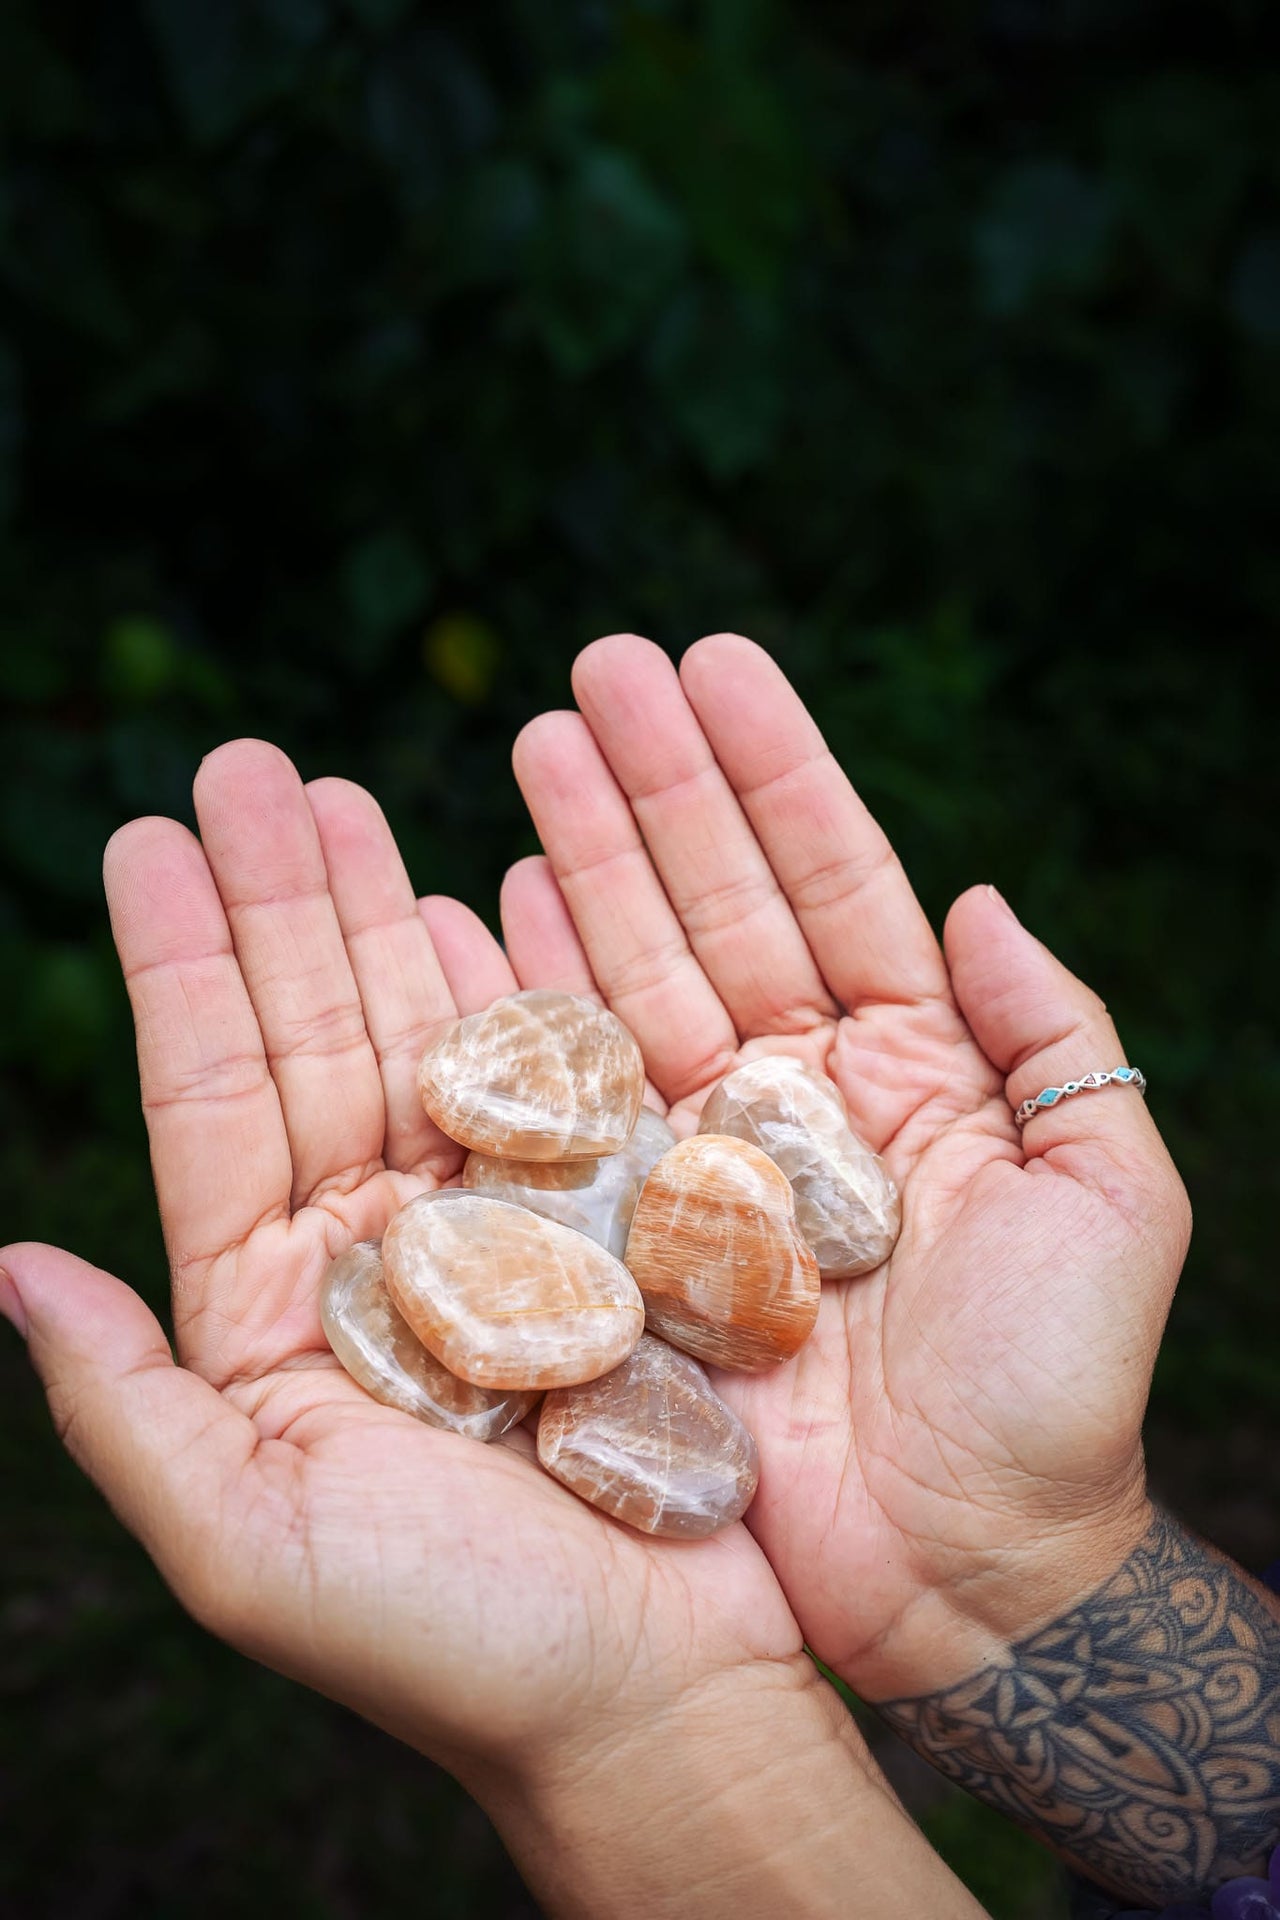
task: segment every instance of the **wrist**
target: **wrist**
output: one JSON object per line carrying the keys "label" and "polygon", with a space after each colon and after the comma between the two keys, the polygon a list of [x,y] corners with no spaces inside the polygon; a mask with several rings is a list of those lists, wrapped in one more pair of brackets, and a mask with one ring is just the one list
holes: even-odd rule
{"label": "wrist", "polygon": [[986,1666],[1005,1647],[1062,1615],[1082,1596],[1097,1590],[1125,1561],[1149,1529],[1154,1514],[1140,1457],[1132,1474],[1100,1505],[1085,1513],[1061,1511],[1049,1505],[1002,1528],[995,1542],[951,1555],[922,1580],[905,1611],[872,1641],[850,1644],[846,1659],[828,1662],[853,1689],[870,1701],[935,1692]]}
{"label": "wrist", "polygon": [[506,1773],[465,1781],[488,1810],[537,1899],[554,1920],[664,1920],[697,1912],[700,1920],[769,1920],[782,1911],[799,1920],[835,1920],[857,1906],[892,1920],[915,1914],[922,1894],[941,1920],[977,1920],[981,1911],[938,1859],[892,1795],[838,1696],[802,1654],[790,1659],[719,1673],[687,1689],[659,1714]]}

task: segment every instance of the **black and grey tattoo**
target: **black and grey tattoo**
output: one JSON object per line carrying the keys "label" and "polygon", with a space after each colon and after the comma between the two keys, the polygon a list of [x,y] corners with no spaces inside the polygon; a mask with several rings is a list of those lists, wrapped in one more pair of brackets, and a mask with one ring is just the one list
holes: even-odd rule
{"label": "black and grey tattoo", "polygon": [[949,1778],[1029,1828],[1091,1877],[1154,1906],[1195,1897],[1238,1874],[1264,1871],[1267,1852],[1280,1841],[1280,1619],[1226,1560],[1167,1517],[1159,1516],[1123,1567],[1092,1595],[969,1680],[933,1696],[882,1703],[877,1709],[893,1728]]}

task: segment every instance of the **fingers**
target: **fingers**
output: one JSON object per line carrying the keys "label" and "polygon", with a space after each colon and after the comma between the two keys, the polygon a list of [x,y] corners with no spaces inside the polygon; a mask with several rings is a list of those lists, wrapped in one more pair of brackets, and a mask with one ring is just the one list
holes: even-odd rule
{"label": "fingers", "polygon": [[263,742],[243,739],[219,748],[203,762],[193,790],[202,841],[220,895],[276,1085],[293,1158],[293,1205],[305,1205],[327,1190],[352,1188],[380,1163],[384,1131],[383,1095],[377,1060],[367,1032],[364,1012],[332,900],[318,831],[299,776],[282,752]]}
{"label": "fingers", "polygon": [[496,999],[517,991],[519,983],[500,946],[478,915],[462,903],[447,896],[429,896],[418,901],[418,910],[430,937],[458,1012],[464,1015],[484,1009]]}
{"label": "fingers", "polygon": [[[951,907],[944,934],[956,998],[980,1046],[1004,1076],[1011,1111],[1044,1089],[1129,1062],[1103,1002],[1029,933],[992,887],[974,887]],[[1021,1146],[1029,1161],[1042,1158],[1130,1208],[1154,1211],[1184,1244],[1189,1228],[1185,1196],[1144,1099],[1131,1087],[1112,1085],[1066,1098],[1035,1115],[1021,1131]]]}
{"label": "fingers", "polygon": [[626,634],[599,640],[580,655],[573,672],[574,695],[604,757],[630,803],[649,855],[702,969],[718,993],[741,1037],[809,1031],[836,1011],[789,904],[732,789],[721,770],[667,656],[651,642]]}
{"label": "fingers", "polygon": [[570,912],[547,859],[533,855],[515,864],[506,874],[501,891],[501,915],[506,952],[522,988],[545,987],[597,999],[601,997]]}
{"label": "fingers", "polygon": [[141,1093],[166,1244],[177,1282],[175,1305],[180,1334],[205,1270],[223,1248],[240,1244],[256,1226],[288,1214],[292,1174],[289,1140],[259,1025],[234,954],[227,919],[201,846],[183,826],[165,819],[140,819],[121,829],[109,843],[104,860],[104,880],[113,929],[135,1020]]}
{"label": "fingers", "polygon": [[138,1296],[117,1279],[55,1248],[26,1242],[0,1250],[0,1265],[11,1274],[26,1325],[31,1357],[45,1387],[54,1424],[74,1459],[101,1490],[127,1528],[139,1538],[178,1597],[206,1622],[234,1578],[236,1555],[228,1557],[227,1518],[247,1492],[246,1477],[258,1443],[256,1429],[205,1381],[175,1366],[160,1325]]}
{"label": "fingers", "polygon": [[827,986],[841,1005],[854,1011],[866,1004],[915,1002],[949,996],[946,970],[937,942],[888,841],[828,751],[820,731],[776,664],[759,648],[739,636],[724,634],[702,639],[684,655],[679,673],[685,694],[788,899]]}
{"label": "fingers", "polygon": [[418,1064],[432,1031],[456,1016],[457,1009],[385,816],[370,794],[344,779],[312,781],[305,789],[319,836],[332,898],[382,1079],[385,1119],[382,1159],[397,1170],[426,1170],[441,1179],[453,1171],[460,1154],[424,1113],[416,1082]]}
{"label": "fingers", "polygon": [[583,719],[575,713],[547,713],[532,721],[518,737],[513,756],[516,775],[601,993],[640,1042],[650,1077],[672,1105],[726,1071],[738,1044],[733,1021],[694,954],[645,849],[630,806]]}

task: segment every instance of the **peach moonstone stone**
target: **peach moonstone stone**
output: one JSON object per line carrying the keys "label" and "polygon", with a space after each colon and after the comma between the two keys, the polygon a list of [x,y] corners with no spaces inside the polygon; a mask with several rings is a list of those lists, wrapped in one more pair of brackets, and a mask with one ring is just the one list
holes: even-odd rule
{"label": "peach moonstone stone", "polygon": [[644,1295],[647,1328],[703,1360],[733,1370],[761,1372],[794,1354],[811,1332],[818,1312],[820,1284],[816,1260],[797,1228],[793,1193],[786,1177],[759,1148],[734,1138],[700,1135],[678,1143],[657,1162],[642,1190],[628,1240],[626,1260]]}
{"label": "peach moonstone stone", "polygon": [[446,1135],[473,1150],[492,1156],[543,1161],[593,1158],[619,1151],[631,1135],[641,1108],[645,1068],[637,1041],[614,1015],[586,998],[549,990],[531,990],[501,998],[485,1010],[451,1023],[426,1047],[419,1069],[419,1092],[428,1115]]}
{"label": "peach moonstone stone", "polygon": [[636,1284],[622,1263],[584,1235],[499,1198],[453,1189],[419,1197],[400,1210],[389,1223],[382,1244],[388,1292],[417,1337],[457,1377],[489,1389],[537,1390],[589,1381],[617,1365],[635,1346],[643,1329],[643,1306]]}
{"label": "peach moonstone stone", "polygon": [[644,1108],[629,1139],[617,1153],[592,1160],[550,1162],[498,1159],[475,1153],[469,1155],[463,1171],[463,1188],[508,1199],[583,1233],[622,1259],[639,1191],[653,1165],[677,1138],[664,1119]]}
{"label": "peach moonstone stone", "polygon": [[899,1193],[882,1160],[851,1130],[845,1101],[835,1084],[789,1056],[764,1056],[736,1069],[719,1084],[702,1109],[700,1133],[735,1136],[762,1149],[789,1178],[795,1194],[798,1227],[814,1253],[823,1279],[863,1274],[883,1263],[895,1244],[902,1223]]}
{"label": "peach moonstone stone", "polygon": [[554,1391],[545,1399],[538,1423],[537,1454],[545,1469],[591,1504],[644,1533],[671,1538],[702,1538],[737,1520],[751,1503],[759,1479],[756,1442],[735,1414],[715,1394],[697,1362],[647,1333],[629,1357],[607,1375],[586,1385]]}
{"label": "peach moonstone stone", "polygon": [[537,1402],[536,1392],[489,1391],[453,1376],[417,1339],[390,1299],[385,1283],[381,1253],[377,1241],[358,1242],[330,1263],[321,1284],[320,1307],[323,1330],[342,1367],[377,1401],[410,1413],[425,1423],[483,1441],[492,1441],[518,1423]]}

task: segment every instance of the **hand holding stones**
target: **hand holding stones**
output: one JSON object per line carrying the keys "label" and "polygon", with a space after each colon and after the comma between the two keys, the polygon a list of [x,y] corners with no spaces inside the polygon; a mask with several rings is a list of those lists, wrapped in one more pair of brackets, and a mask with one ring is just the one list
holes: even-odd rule
{"label": "hand holding stones", "polygon": [[513,995],[440,1031],[425,1051],[418,1080],[425,1108],[440,1127],[471,1147],[461,1186],[412,1199],[390,1221],[381,1246],[359,1246],[333,1263],[325,1282],[322,1317],[334,1352],[374,1397],[473,1438],[497,1439],[549,1390],[539,1423],[539,1457],[546,1469],[594,1505],[644,1532],[693,1538],[736,1520],[753,1497],[757,1474],[754,1441],[712,1389],[696,1360],[743,1372],[763,1372],[795,1354],[813,1329],[819,1303],[819,1264],[802,1228],[817,1240],[832,1271],[865,1270],[890,1248],[898,1222],[897,1193],[877,1159],[851,1134],[840,1095],[793,1060],[764,1058],[736,1071],[712,1096],[700,1135],[678,1143],[665,1121],[640,1109],[644,1072],[639,1047],[619,1021],[587,999],[544,990]]}

